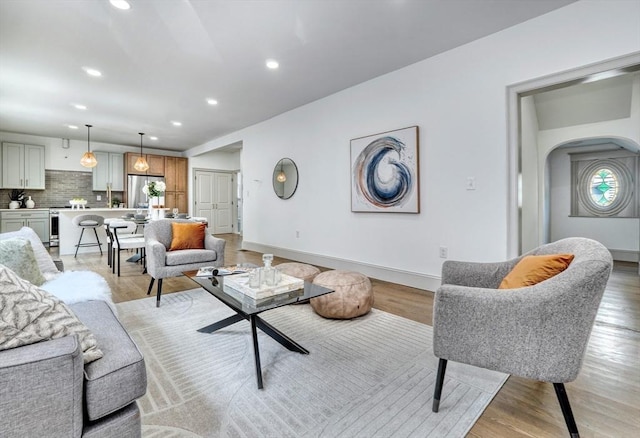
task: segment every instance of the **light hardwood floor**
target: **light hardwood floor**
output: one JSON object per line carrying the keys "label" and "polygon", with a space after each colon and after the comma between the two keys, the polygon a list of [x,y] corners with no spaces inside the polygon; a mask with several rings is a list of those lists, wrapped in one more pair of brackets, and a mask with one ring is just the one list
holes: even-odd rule
{"label": "light hardwood floor", "polygon": [[[576,381],[566,385],[578,427],[582,437],[625,437],[640,436],[640,283],[637,263],[616,263],[601,304],[580,375]],[[566,437],[568,433],[552,385],[511,376],[470,432],[468,437]],[[121,277],[113,276],[106,264],[106,255],[80,255],[76,260],[73,256],[61,256],[68,270],[88,269],[99,273],[105,277],[112,289],[114,302],[145,298],[150,276],[141,274],[140,265],[123,262]],[[372,279],[376,308],[426,324],[431,325],[433,296],[431,292]],[[236,235],[221,235],[227,240],[225,259],[227,266],[245,262],[261,264],[261,254],[241,250],[241,238]],[[164,279],[162,295],[194,288],[194,282],[185,278]],[[275,257],[274,264],[288,260]],[[50,251],[56,257],[56,248]]]}

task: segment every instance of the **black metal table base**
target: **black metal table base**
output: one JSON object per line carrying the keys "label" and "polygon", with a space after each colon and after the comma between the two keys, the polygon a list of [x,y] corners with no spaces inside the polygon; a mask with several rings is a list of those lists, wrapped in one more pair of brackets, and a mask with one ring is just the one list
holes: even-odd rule
{"label": "black metal table base", "polygon": [[303,354],[309,354],[309,351],[304,348],[271,325],[262,319],[257,315],[246,315],[238,313],[227,318],[197,330],[198,332],[207,333],[212,333],[216,331],[229,326],[243,320],[247,320],[250,322],[252,335],[258,389],[263,389],[263,384],[260,360],[257,332],[257,328],[275,340],[289,350]]}

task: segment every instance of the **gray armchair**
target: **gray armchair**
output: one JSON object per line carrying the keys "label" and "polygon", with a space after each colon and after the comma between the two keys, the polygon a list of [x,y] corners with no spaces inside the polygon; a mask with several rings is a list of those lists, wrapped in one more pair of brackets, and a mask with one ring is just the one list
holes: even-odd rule
{"label": "gray armchair", "polygon": [[[599,305],[612,268],[612,256],[602,244],[586,238],[569,238],[542,246],[522,256],[502,263],[473,263],[445,261],[442,272],[442,285],[435,294],[433,316],[433,347],[435,356],[440,357],[432,410],[438,413],[447,362],[450,360],[540,381],[552,382],[571,436],[579,437],[564,384],[575,380],[581,368],[584,354]],[[532,286],[515,289],[497,289],[502,280],[525,255],[559,254],[567,252],[576,256],[568,268],[556,276]]]}
{"label": "gray armchair", "polygon": [[147,271],[151,277],[147,294],[150,294],[156,279],[158,279],[156,307],[160,305],[163,278],[179,276],[185,271],[199,269],[200,267],[211,266],[219,267],[224,265],[224,253],[226,240],[214,237],[205,229],[205,239],[204,243],[205,249],[189,249],[173,251],[167,250],[171,247],[172,235],[172,222],[179,222],[189,223],[189,220],[164,220],[152,221],[145,226],[144,233]]}

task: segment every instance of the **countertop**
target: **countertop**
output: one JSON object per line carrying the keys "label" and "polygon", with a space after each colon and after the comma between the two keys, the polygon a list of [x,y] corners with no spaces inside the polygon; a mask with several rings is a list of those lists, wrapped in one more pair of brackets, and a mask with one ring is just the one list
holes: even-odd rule
{"label": "countertop", "polygon": [[12,209],[4,208],[0,208],[0,212],[20,212],[39,211],[49,211],[49,208],[31,208],[33,209],[26,208]]}
{"label": "countertop", "polygon": [[[69,208],[59,209],[60,214],[74,212],[72,213],[81,212],[85,213],[100,212],[134,212],[139,209],[133,208],[95,208],[91,208],[81,209],[73,209]],[[148,209],[141,209],[146,211]]]}

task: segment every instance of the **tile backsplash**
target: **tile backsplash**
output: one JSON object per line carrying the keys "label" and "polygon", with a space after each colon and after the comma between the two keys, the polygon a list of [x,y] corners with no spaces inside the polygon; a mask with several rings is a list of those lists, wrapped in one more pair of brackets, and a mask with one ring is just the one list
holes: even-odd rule
{"label": "tile backsplash", "polygon": [[[88,201],[87,206],[95,208],[102,208],[107,207],[107,196],[106,191],[92,191],[93,181],[91,172],[66,171],[52,170],[45,170],[45,190],[25,190],[25,201],[30,195],[35,204],[35,208],[39,208],[60,207],[69,206],[69,200],[75,198],[83,198]],[[10,201],[9,194],[12,189],[0,189],[0,208],[7,208]],[[123,193],[114,191],[111,198],[123,199]],[[102,198],[101,202],[96,199],[99,194]]]}

